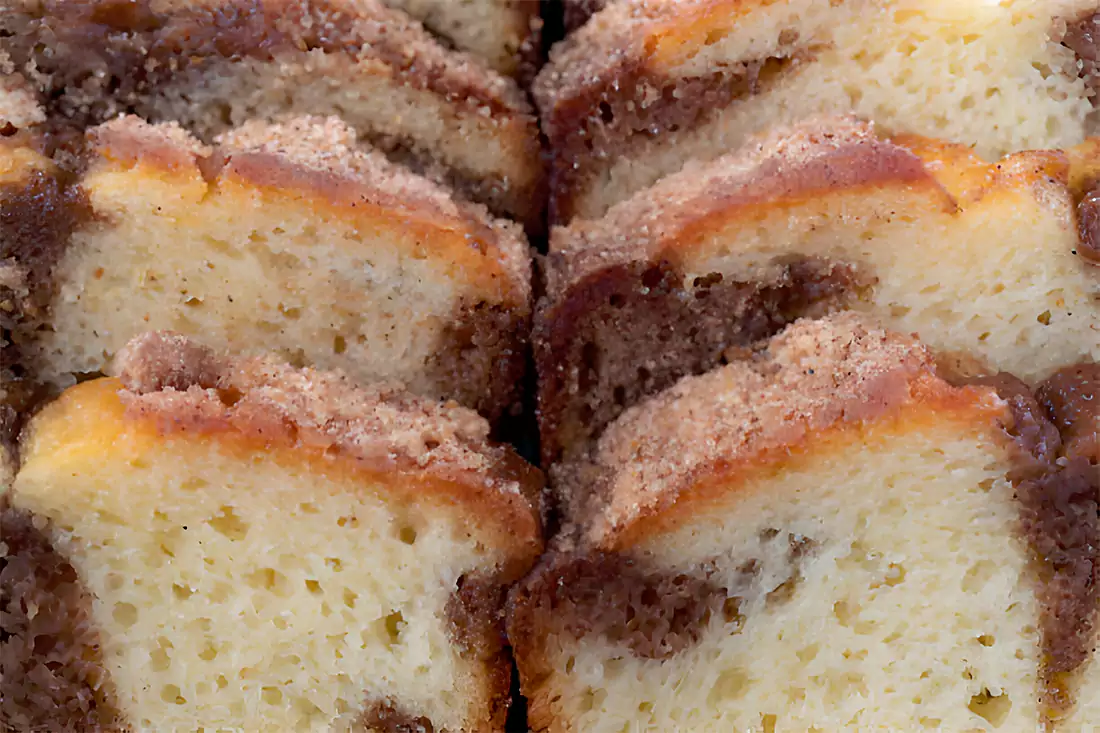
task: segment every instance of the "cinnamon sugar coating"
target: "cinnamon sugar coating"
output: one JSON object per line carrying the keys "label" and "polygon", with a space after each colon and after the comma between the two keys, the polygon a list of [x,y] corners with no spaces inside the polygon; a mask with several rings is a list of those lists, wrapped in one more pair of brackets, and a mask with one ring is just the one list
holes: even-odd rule
{"label": "cinnamon sugar coating", "polygon": [[[843,313],[828,319],[800,321],[775,338],[752,359],[740,361],[698,377],[691,377],[628,411],[603,434],[593,450],[591,460],[561,467],[553,474],[571,506],[571,516],[583,518],[582,541],[592,547],[614,550],[642,520],[661,514],[706,473],[727,466],[762,461],[775,452],[780,453],[839,423],[869,421],[919,399],[956,399],[964,394],[936,377],[932,356],[915,339],[874,328],[858,315]],[[995,414],[999,409],[994,398],[987,406]]]}
{"label": "cinnamon sugar coating", "polygon": [[[808,198],[847,188],[890,181],[933,182],[919,157],[903,147],[878,138],[873,125],[851,118],[820,118],[765,135],[743,149],[710,164],[689,163],[685,169],[611,209],[606,216],[597,221],[577,221],[553,232],[547,290],[551,299],[558,298],[573,283],[597,270],[627,262],[676,256],[666,249],[686,230],[705,221],[709,215],[727,212],[732,208]],[[945,206],[951,203],[945,191]]]}
{"label": "cinnamon sugar coating", "polygon": [[356,386],[340,374],[291,367],[269,358],[226,359],[176,334],[155,332],[136,337],[119,356],[117,365],[124,390],[120,393],[130,418],[153,421],[161,431],[228,432],[278,445],[314,451],[380,470],[421,473],[447,481],[461,481],[475,491],[475,499],[511,516],[515,536],[532,551],[538,543],[538,523],[534,507],[541,485],[541,474],[507,448],[489,442],[489,424],[475,412],[452,403],[437,403],[416,397],[393,385]]}

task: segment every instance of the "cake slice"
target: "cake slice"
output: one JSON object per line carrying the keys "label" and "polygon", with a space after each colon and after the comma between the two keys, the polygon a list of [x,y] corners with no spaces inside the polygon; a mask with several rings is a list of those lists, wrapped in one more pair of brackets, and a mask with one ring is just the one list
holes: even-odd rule
{"label": "cake slice", "polygon": [[387,5],[400,9],[421,21],[431,32],[442,37],[459,49],[475,55],[501,74],[522,77],[533,72],[540,53],[541,19],[539,15],[539,0],[479,0],[460,2],[452,0],[385,0]]}
{"label": "cake slice", "polygon": [[[110,370],[111,360],[132,336],[148,330],[168,329],[202,338],[213,347],[253,355],[275,353],[296,364],[340,369],[357,381],[398,380],[420,395],[457,400],[495,419],[514,403],[524,365],[530,305],[530,254],[518,225],[491,218],[482,206],[455,201],[446,190],[357,145],[352,130],[336,119],[303,118],[279,124],[250,123],[225,135],[207,148],[174,124],[151,125],[130,116],[91,130],[85,172],[64,193],[76,222],[68,236],[50,245],[52,265],[35,270],[35,240],[16,246],[15,261],[32,270],[31,291],[51,296],[21,351],[27,368],[45,382],[63,384],[77,374]],[[34,197],[24,200],[23,217],[51,217]]]}
{"label": "cake slice", "polygon": [[875,120],[890,131],[934,136],[970,145],[990,159],[1024,149],[1069,147],[1095,131],[1096,29],[1100,0],[1013,0],[998,3],[925,0],[620,0],[609,4],[555,48],[533,87],[553,156],[551,220],[565,224],[572,216],[599,217],[612,205],[695,159],[709,160],[739,147],[752,134],[821,114],[854,114]]}
{"label": "cake slice", "polygon": [[376,0],[143,0],[132,2],[110,0],[10,0],[0,18],[0,50],[8,53],[13,71],[24,74],[53,123],[48,128],[95,125],[127,112],[154,121],[177,121],[208,143],[218,134],[247,121],[308,114],[341,116],[366,140],[405,163],[448,183],[468,198],[488,204],[494,212],[537,226],[541,215],[541,169],[537,121],[522,92],[513,81],[481,66],[475,59],[443,48],[416,21]]}
{"label": "cake slice", "polygon": [[119,379],[99,379],[72,388],[38,414],[24,434],[22,462],[4,516],[8,560],[3,574],[12,634],[2,640],[4,719],[22,730],[72,730],[73,721],[92,719],[99,729],[238,730],[502,731],[509,702],[510,660],[502,633],[505,588],[529,569],[542,547],[534,501],[540,485],[538,472],[509,450],[487,443],[488,423],[467,409],[422,400],[388,387],[355,387],[339,375],[292,368],[271,359],[227,359],[173,334],[147,334],[129,344]]}
{"label": "cake slice", "polygon": [[1036,730],[1064,711],[1078,691],[1068,680],[1091,648],[1078,632],[1092,624],[1096,594],[1091,572],[1097,561],[1096,483],[1081,465],[1059,464],[1060,436],[1024,385],[1006,376],[972,385],[950,383],[936,373],[932,355],[914,340],[868,327],[851,314],[797,323],[755,358],[690,378],[625,413],[582,460],[558,465],[550,475],[568,499],[570,522],[557,545],[510,597],[509,630],[534,731],[690,730],[694,731],[927,730],[955,731]]}
{"label": "cake slice", "polygon": [[686,375],[705,372],[796,319],[842,309],[862,310],[898,331],[918,333],[933,348],[981,373],[1010,372],[1033,384],[1066,364],[1100,359],[1100,193],[1092,189],[1100,171],[1100,145],[1095,139],[1070,150],[1019,153],[987,165],[964,147],[916,137],[890,142],[864,123],[829,118],[778,131],[735,154],[691,166],[615,207],[601,220],[580,220],[552,232],[545,297],[538,308],[535,337],[544,461],[551,462],[593,437],[624,409]]}

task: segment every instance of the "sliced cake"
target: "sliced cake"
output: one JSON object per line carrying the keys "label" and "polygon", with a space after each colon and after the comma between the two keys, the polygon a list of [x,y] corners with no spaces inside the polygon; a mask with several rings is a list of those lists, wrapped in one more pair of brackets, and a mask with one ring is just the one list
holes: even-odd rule
{"label": "sliced cake", "polygon": [[533,87],[553,154],[551,220],[564,223],[574,215],[593,218],[692,159],[709,160],[741,146],[749,135],[820,114],[852,113],[878,121],[886,130],[934,136],[971,145],[990,160],[1021,149],[1071,147],[1095,130],[1096,22],[1100,0],[1011,0],[1004,2],[950,2],[927,0],[621,0],[611,3],[556,47]]}
{"label": "sliced cake", "polygon": [[[68,216],[77,218],[64,238],[15,237],[14,262],[31,272],[30,290],[46,298],[45,311],[20,349],[27,368],[43,381],[62,385],[76,374],[109,370],[112,358],[133,335],[149,330],[167,329],[202,338],[213,347],[254,355],[273,352],[294,363],[340,369],[356,381],[399,380],[419,395],[455,399],[495,419],[517,399],[530,309],[530,253],[518,225],[491,218],[483,206],[455,201],[448,191],[356,145],[353,131],[337,119],[303,118],[280,124],[251,123],[224,135],[214,147],[206,147],[174,124],[151,125],[129,116],[91,130],[84,172],[65,192]],[[22,217],[58,219],[41,201],[24,194]],[[38,245],[50,255],[49,267],[36,268]]]}
{"label": "sliced cake", "polygon": [[453,0],[384,0],[387,5],[402,10],[423,22],[426,28],[445,39],[459,49],[475,55],[496,71],[509,76],[522,76],[532,72],[540,51],[541,19],[539,15],[539,0],[466,0],[460,3]]}
{"label": "sliced cake", "polygon": [[537,121],[516,83],[481,66],[475,59],[445,49],[404,13],[386,7],[378,0],[66,0],[9,0],[0,18],[0,50],[8,53],[14,71],[24,74],[51,119],[51,128],[94,125],[126,112],[154,121],[177,121],[205,141],[251,119],[307,114],[340,116],[365,139],[422,172],[445,181],[471,199],[486,203],[496,212],[537,226],[540,215],[541,170]]}
{"label": "sliced cake", "polygon": [[691,166],[618,205],[599,221],[578,220],[552,232],[545,295],[536,318],[536,348],[544,458],[548,463],[594,436],[625,408],[686,375],[703,373],[796,319],[840,309],[862,310],[898,331],[919,333],[929,346],[981,373],[1010,372],[1032,383],[1071,363],[1100,359],[1100,194],[1092,189],[1100,171],[1100,143],[1094,140],[1069,150],[1019,153],[990,166],[963,147],[915,137],[896,142],[880,139],[869,124],[822,119],[770,135],[738,153]]}
{"label": "sliced cake", "polygon": [[23,436],[22,462],[4,513],[5,636],[0,646],[4,675],[3,719],[19,730],[237,730],[502,731],[509,702],[510,662],[503,635],[503,604],[507,586],[527,571],[542,548],[534,502],[540,483],[538,472],[509,450],[487,443],[488,423],[469,410],[418,399],[389,387],[356,387],[337,375],[289,367],[268,358],[229,360],[173,334],[148,334],[129,344],[118,379],[99,379],[72,388],[38,414]]}
{"label": "sliced cake", "polygon": [[1091,649],[1080,631],[1092,624],[1097,591],[1091,574],[1097,560],[1096,483],[1082,464],[1061,464],[1059,435],[1024,385],[1006,376],[968,386],[939,377],[931,353],[911,339],[864,326],[853,314],[797,323],[754,358],[690,378],[625,413],[582,460],[559,465],[550,475],[568,497],[570,522],[557,545],[510,597],[509,630],[534,731],[684,730],[789,732],[858,730],[1033,731],[1064,712],[1078,691],[1068,680]]}

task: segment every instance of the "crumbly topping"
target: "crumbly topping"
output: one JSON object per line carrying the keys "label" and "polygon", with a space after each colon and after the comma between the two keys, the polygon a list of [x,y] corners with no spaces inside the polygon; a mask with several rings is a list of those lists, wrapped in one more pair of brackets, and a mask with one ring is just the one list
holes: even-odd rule
{"label": "crumbly topping", "polygon": [[0,135],[7,135],[15,129],[29,127],[43,122],[46,118],[44,109],[38,104],[35,94],[20,74],[14,72],[14,68],[9,56],[0,50]]}
{"label": "crumbly topping", "polygon": [[690,162],[684,169],[612,208],[601,221],[576,221],[568,227],[554,229],[551,240],[551,265],[547,288],[552,297],[591,272],[618,264],[655,258],[687,227],[731,206],[757,204],[812,192],[821,193],[883,179],[911,180],[930,177],[919,158],[904,148],[879,139],[872,125],[850,118],[822,118],[766,134],[744,148],[708,163]]}
{"label": "crumbly topping", "polygon": [[234,432],[261,440],[284,443],[395,470],[430,473],[443,478],[474,478],[486,493],[509,497],[508,504],[530,511],[525,495],[538,474],[534,468],[520,467],[510,450],[488,442],[489,424],[474,412],[453,403],[437,403],[410,395],[398,385],[357,386],[341,374],[294,368],[270,358],[233,359],[223,357],[177,334],[158,332],[137,337],[120,353],[116,365],[125,389],[121,394],[129,415],[153,420],[162,431]]}
{"label": "crumbly topping", "polygon": [[[611,547],[617,535],[639,519],[671,505],[695,477],[719,463],[730,464],[801,443],[807,435],[840,422],[859,422],[892,411],[924,394],[950,394],[954,389],[935,376],[932,355],[914,339],[870,327],[858,316],[848,313],[822,320],[798,322],[772,341],[767,350],[752,360],[735,363],[702,376],[686,378],[672,388],[629,410],[602,435],[590,462],[559,468],[558,480],[572,496],[573,516],[587,518],[586,539],[595,547]],[[592,492],[599,508],[579,506],[585,492]]]}

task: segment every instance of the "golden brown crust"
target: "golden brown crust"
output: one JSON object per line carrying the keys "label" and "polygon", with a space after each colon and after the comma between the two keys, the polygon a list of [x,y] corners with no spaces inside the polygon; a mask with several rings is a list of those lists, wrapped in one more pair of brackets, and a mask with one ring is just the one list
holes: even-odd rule
{"label": "golden brown crust", "polygon": [[[801,321],[770,342],[768,350],[752,360],[735,363],[702,376],[686,378],[672,388],[628,411],[601,436],[590,460],[558,468],[554,476],[573,502],[574,516],[588,518],[578,533],[584,546],[611,551],[623,549],[692,515],[692,503],[716,491],[730,491],[730,476],[785,459],[812,435],[819,437],[843,426],[884,419],[904,408],[923,405],[993,423],[1007,408],[990,389],[953,388],[937,376],[931,354],[914,339],[875,329],[851,313],[822,320]],[[595,503],[582,508],[586,495]]]}
{"label": "golden brown crust", "polygon": [[859,189],[892,186],[925,189],[947,211],[955,204],[926,169],[921,159],[905,148],[877,138],[873,126],[855,120],[826,118],[768,134],[747,148],[704,165],[693,165],[614,207],[599,221],[580,221],[553,231],[547,293],[551,303],[563,297],[570,285],[597,270],[634,261],[683,260],[695,241],[732,218],[753,216],[759,211],[804,203],[832,193],[856,193]]}
{"label": "golden brown crust", "polygon": [[386,477],[387,483],[429,496],[442,494],[463,505],[471,517],[482,517],[481,526],[494,528],[517,568],[533,560],[542,547],[535,501],[541,488],[541,474],[509,449],[488,442],[489,424],[472,411],[450,403],[437,403],[415,397],[395,385],[356,386],[339,374],[296,369],[267,358],[233,360],[219,356],[177,334],[151,333],[135,338],[119,356],[120,383],[102,379],[101,390],[117,391],[127,419],[137,427],[201,439],[205,436],[245,450],[262,449],[272,454],[295,455],[314,466]]}

